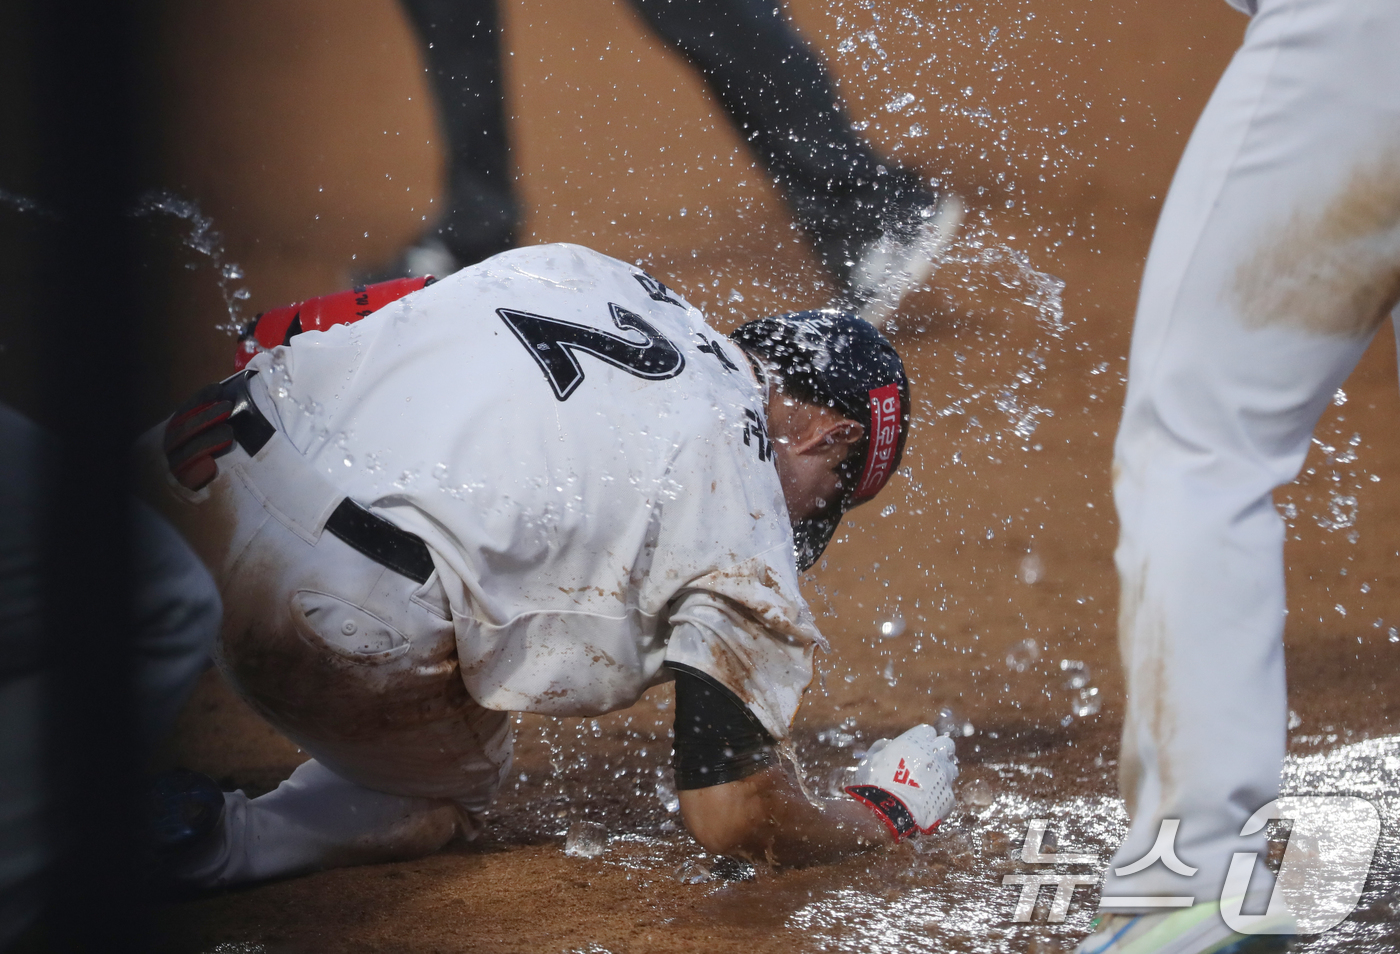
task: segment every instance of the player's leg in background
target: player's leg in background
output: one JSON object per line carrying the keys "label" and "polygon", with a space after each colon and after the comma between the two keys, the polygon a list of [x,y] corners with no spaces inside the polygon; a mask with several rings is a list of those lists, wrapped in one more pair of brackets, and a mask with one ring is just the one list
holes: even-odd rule
{"label": "player's leg in background", "polygon": [[512,180],[501,59],[501,38],[496,0],[403,0],[403,7],[418,35],[447,148],[447,188],[440,217],[430,223],[421,240],[384,274],[371,277],[383,279],[405,275],[445,274],[515,246],[520,229],[520,211]]}
{"label": "player's leg in background", "polygon": [[[9,408],[0,406],[0,490],[5,506],[0,509],[0,620],[0,738],[0,950],[6,947],[41,911],[41,875],[51,859],[45,822],[44,741],[46,683],[56,675],[44,672],[40,620],[41,488],[43,435],[38,427]],[[136,628],[134,671],[141,742],[148,754],[159,745],[208,660],[219,631],[221,604],[212,579],[176,531],[146,506],[133,501],[133,615]]]}
{"label": "player's leg in background", "polygon": [[708,84],[767,172],[780,186],[822,260],[844,286],[865,248],[878,240],[892,218],[929,206],[935,199],[918,176],[879,156],[853,129],[824,64],[790,25],[778,0],[631,0],[632,5],[647,24],[701,70]]}
{"label": "player's leg in background", "polygon": [[135,548],[140,583],[134,595],[134,611],[138,625],[136,671],[143,737],[153,746],[171,730],[178,712],[193,691],[198,676],[208,667],[217,642],[222,616],[222,606],[217,587],[199,559],[177,531],[145,503],[135,503]]}
{"label": "player's leg in background", "polygon": [[1126,876],[1106,875],[1104,897],[1192,895],[1198,902],[1218,900],[1233,851],[1264,851],[1263,836],[1239,838],[1246,817],[1277,794],[1285,744],[1286,697],[1281,637],[1284,622],[1283,525],[1270,491],[1297,476],[1317,420],[1400,292],[1400,61],[1400,10],[1389,0],[1263,0],[1245,39],[1195,129],[1165,202],[1143,279],[1132,345],[1125,412],[1116,447],[1115,493],[1122,532],[1116,558],[1121,579],[1120,640],[1129,689],[1120,773],[1133,824],[1110,869],[1129,867],[1149,854],[1165,820],[1180,819],[1175,854],[1196,876],[1173,873],[1161,860]]}

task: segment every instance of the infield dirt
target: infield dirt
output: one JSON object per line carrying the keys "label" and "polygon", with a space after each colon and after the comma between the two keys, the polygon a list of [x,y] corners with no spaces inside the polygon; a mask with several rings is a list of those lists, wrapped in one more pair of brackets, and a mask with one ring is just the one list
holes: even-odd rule
{"label": "infield dirt", "polygon": [[[1083,932],[1094,895],[1083,888],[1066,923],[1011,923],[1017,889],[1001,885],[1033,813],[1054,809],[1062,840],[1112,838],[1122,682],[1117,666],[1110,465],[1138,278],[1175,159],[1247,22],[1219,0],[1022,0],[1004,3],[794,2],[792,18],[829,60],[853,118],[887,151],[965,197],[972,213],[951,260],[901,311],[894,335],[909,367],[918,417],[901,472],[878,502],[855,511],[806,586],[834,648],[798,719],[798,753],[816,785],[873,739],[940,716],[958,731],[965,803],[939,843],[807,870],[682,884],[674,872],[701,857],[657,795],[658,770],[668,759],[668,689],[654,690],[637,708],[596,720],[521,720],[515,770],[483,840],[414,862],[334,871],[196,900],[163,911],[164,949],[174,952],[577,951],[1057,950]],[[219,1],[168,7],[161,29],[165,185],[198,204],[224,236],[221,263],[239,262],[250,298],[233,300],[241,315],[345,287],[351,268],[387,259],[422,228],[440,200],[439,140],[415,44],[390,0]],[[528,242],[575,241],[643,265],[727,329],[745,318],[823,304],[830,291],[779,199],[692,70],[641,27],[623,2],[515,0],[506,5],[507,79]],[[1290,516],[1288,653],[1293,750],[1300,755],[1400,731],[1397,507],[1400,454],[1394,340],[1383,331],[1323,422],[1303,478],[1277,495]],[[208,674],[182,719],[170,758],[253,792],[271,788],[304,757]],[[169,400],[230,372],[232,342],[214,326],[229,320],[207,260],[167,242]],[[598,859],[565,856],[562,832],[581,819],[601,821],[615,837]],[[904,632],[882,639],[880,623],[898,619]],[[1382,925],[1366,941],[1390,949]]]}

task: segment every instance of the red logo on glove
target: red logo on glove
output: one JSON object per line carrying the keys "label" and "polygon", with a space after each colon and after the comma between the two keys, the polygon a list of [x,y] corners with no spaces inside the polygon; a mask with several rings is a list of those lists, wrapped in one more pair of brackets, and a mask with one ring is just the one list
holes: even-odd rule
{"label": "red logo on glove", "polygon": [[910,772],[906,765],[905,760],[901,759],[897,768],[893,776],[893,782],[908,785],[915,788],[921,788],[921,786],[910,778]]}

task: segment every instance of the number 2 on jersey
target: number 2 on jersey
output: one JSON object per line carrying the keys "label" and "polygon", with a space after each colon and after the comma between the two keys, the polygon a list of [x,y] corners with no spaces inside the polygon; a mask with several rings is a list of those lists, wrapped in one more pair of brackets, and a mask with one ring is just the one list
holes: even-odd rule
{"label": "number 2 on jersey", "polygon": [[541,369],[559,401],[567,400],[584,380],[584,372],[574,352],[583,351],[635,376],[650,380],[662,380],[679,375],[685,368],[684,356],[660,331],[640,316],[612,302],[609,306],[614,324],[621,330],[640,332],[646,340],[639,342],[588,326],[505,308],[497,308],[497,313],[526,348]]}

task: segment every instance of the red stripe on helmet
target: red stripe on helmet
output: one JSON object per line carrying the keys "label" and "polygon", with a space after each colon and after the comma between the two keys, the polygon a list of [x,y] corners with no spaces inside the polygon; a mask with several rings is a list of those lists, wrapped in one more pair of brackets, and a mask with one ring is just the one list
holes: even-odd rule
{"label": "red stripe on helmet", "polygon": [[901,415],[901,403],[898,385],[893,383],[868,392],[870,404],[871,420],[869,441],[863,473],[852,498],[859,501],[874,496],[885,484],[891,475],[900,433]]}

